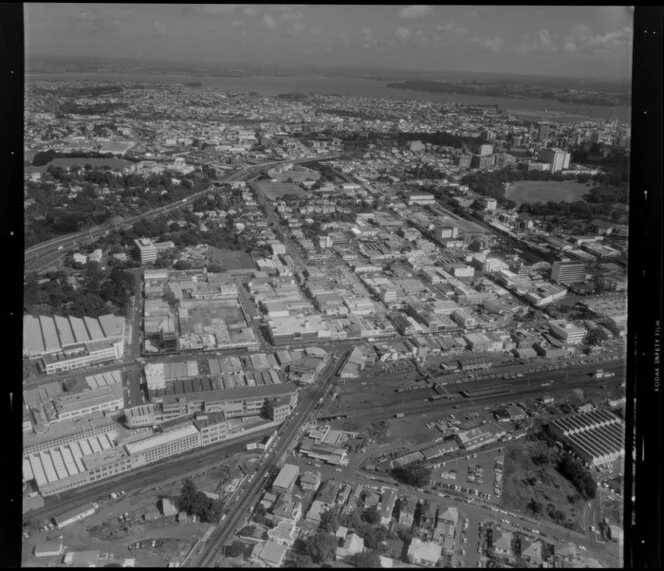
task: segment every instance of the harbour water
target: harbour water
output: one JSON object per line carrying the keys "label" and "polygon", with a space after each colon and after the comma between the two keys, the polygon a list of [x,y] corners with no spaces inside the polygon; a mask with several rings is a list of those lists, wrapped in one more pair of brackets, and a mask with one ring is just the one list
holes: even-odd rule
{"label": "harbour water", "polygon": [[519,115],[532,116],[532,120],[581,120],[585,118],[593,120],[614,119],[630,121],[630,108],[626,106],[594,106],[560,102],[555,100],[530,98],[518,99],[458,94],[428,93],[387,87],[388,81],[362,78],[347,78],[309,75],[303,76],[271,76],[227,77],[153,73],[119,73],[115,72],[71,73],[26,73],[26,81],[42,80],[53,81],[99,81],[172,84],[192,82],[199,82],[204,87],[212,87],[223,90],[252,91],[268,96],[289,93],[314,93],[360,97],[403,99],[488,106],[495,105]]}

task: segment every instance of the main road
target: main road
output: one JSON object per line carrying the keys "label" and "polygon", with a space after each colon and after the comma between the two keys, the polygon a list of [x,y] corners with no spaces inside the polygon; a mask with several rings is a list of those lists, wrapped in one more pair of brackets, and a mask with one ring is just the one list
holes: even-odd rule
{"label": "main road", "polygon": [[[89,242],[102,236],[113,228],[110,224],[101,224],[103,225],[77,233],[59,237],[45,242],[40,243],[25,250],[25,271],[37,271],[52,264],[64,256],[63,251],[70,248],[76,244]],[[290,160],[274,161],[246,167],[223,178],[215,182],[216,185],[224,184],[237,181],[255,176],[267,168],[285,164],[299,164],[316,161],[332,160],[339,157],[339,155],[328,155],[321,157],[312,157]],[[124,219],[124,224],[132,224],[144,218],[148,218],[174,210],[193,201],[211,191],[215,190],[214,186],[204,190],[198,191],[181,200]]]}
{"label": "main road", "polygon": [[228,517],[219,525],[214,536],[207,544],[203,552],[199,557],[193,557],[188,566],[195,567],[212,566],[217,554],[228,538],[236,529],[239,522],[245,515],[251,504],[257,501],[260,492],[263,488],[271,472],[283,464],[283,460],[298,433],[300,427],[304,424],[315,409],[319,408],[321,400],[327,395],[331,387],[330,382],[344,361],[348,351],[343,354],[335,356],[322,372],[321,379],[313,391],[303,391],[300,402],[289,418],[280,428],[272,450],[266,450],[266,461],[262,462],[244,485],[248,487],[227,508]]}

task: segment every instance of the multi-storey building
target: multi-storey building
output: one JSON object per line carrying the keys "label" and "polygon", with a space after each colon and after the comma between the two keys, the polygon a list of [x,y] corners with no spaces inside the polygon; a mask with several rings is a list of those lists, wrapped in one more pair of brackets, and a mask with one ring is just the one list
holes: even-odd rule
{"label": "multi-storey building", "polygon": [[141,238],[134,240],[139,252],[141,265],[153,262],[157,259],[158,253],[157,247],[155,245],[149,238]]}
{"label": "multi-storey building", "polygon": [[259,416],[266,406],[269,399],[280,398],[287,400],[292,410],[297,404],[297,396],[296,387],[292,382],[273,385],[260,385],[253,387],[239,387],[222,390],[202,391],[179,394],[163,395],[162,407],[165,421],[171,419],[200,412],[224,412],[227,418],[236,418],[246,416]]}
{"label": "multi-storey building", "polygon": [[124,399],[122,383],[114,383],[114,384],[101,387],[97,389],[84,391],[84,392],[60,398],[56,403],[55,407],[58,421],[67,421],[77,417],[85,416],[96,412],[109,411],[116,411],[124,408]]}
{"label": "multi-storey building", "polygon": [[552,281],[558,284],[563,284],[567,285],[585,281],[586,269],[585,264],[577,262],[565,262],[557,261],[552,264],[551,275],[551,281]]}
{"label": "multi-storey building", "polygon": [[549,322],[549,327],[554,336],[568,344],[578,344],[582,342],[586,334],[585,329],[576,326],[564,320],[554,320]]}

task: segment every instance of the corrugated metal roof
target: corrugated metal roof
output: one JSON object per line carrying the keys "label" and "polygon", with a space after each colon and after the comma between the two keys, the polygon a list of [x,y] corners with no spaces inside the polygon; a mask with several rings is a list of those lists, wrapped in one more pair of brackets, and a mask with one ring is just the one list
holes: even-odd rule
{"label": "corrugated metal roof", "polygon": [[192,425],[189,425],[133,443],[125,444],[128,454],[137,454],[158,446],[184,438],[198,433],[198,430]]}
{"label": "corrugated metal roof", "polygon": [[58,351],[60,348],[60,344],[53,318],[49,316],[39,316],[39,320],[45,344],[45,349],[47,352],[52,351]]}
{"label": "corrugated metal roof", "polygon": [[30,315],[25,315],[23,323],[23,344],[24,352],[30,354],[40,354],[44,352],[45,348],[39,321]]}
{"label": "corrugated metal roof", "polygon": [[61,344],[64,347],[75,344],[76,342],[69,321],[64,317],[59,316],[55,316],[55,322],[56,328],[58,332]]}

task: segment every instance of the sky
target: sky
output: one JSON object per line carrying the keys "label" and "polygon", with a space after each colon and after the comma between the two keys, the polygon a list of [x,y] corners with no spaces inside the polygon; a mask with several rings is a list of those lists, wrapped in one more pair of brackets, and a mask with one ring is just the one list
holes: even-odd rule
{"label": "sky", "polygon": [[294,65],[396,69],[487,72],[607,79],[628,79],[630,74],[633,18],[631,8],[612,6],[490,6],[358,5],[120,4],[26,3],[25,7],[26,55],[77,55],[184,61],[218,62],[224,64]]}

